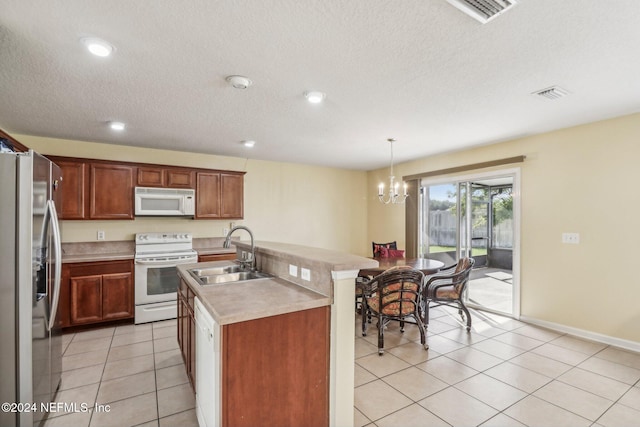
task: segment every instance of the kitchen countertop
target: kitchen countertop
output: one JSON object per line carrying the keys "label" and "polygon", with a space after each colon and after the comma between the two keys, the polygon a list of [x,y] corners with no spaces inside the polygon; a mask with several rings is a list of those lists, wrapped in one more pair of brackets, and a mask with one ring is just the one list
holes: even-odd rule
{"label": "kitchen countertop", "polygon": [[132,241],[110,241],[106,242],[89,242],[67,243],[62,243],[62,263],[73,263],[103,261],[130,260],[134,259],[135,249],[135,243]]}
{"label": "kitchen countertop", "polygon": [[[135,258],[135,243],[132,239],[131,241],[78,242],[62,243],[62,263],[74,263],[104,261],[131,260]],[[225,237],[216,237],[212,238],[193,238],[193,248],[200,255],[223,254],[232,253],[236,252],[235,248],[222,248]]]}
{"label": "kitchen countertop", "polygon": [[178,271],[218,324],[224,325],[241,322],[293,312],[331,305],[331,298],[278,277],[260,279],[212,285],[202,286],[188,273],[189,269],[233,264],[233,261],[213,261],[204,263],[177,265]]}

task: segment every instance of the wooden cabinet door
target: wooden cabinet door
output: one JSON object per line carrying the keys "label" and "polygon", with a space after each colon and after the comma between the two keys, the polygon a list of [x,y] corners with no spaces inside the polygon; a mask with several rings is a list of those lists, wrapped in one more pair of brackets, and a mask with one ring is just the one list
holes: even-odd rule
{"label": "wooden cabinet door", "polygon": [[137,185],[147,187],[163,187],[165,184],[165,173],[164,169],[160,168],[138,167],[137,174]]}
{"label": "wooden cabinet door", "polygon": [[[259,419],[261,426],[320,426],[325,427],[329,425],[329,354],[330,307],[317,308],[222,326],[222,361],[222,425],[252,427]],[[250,347],[260,351],[246,351]]]}
{"label": "wooden cabinet door", "polygon": [[190,312],[189,317],[189,352],[188,374],[192,387],[195,392],[196,382],[196,329],[194,312]]}
{"label": "wooden cabinet door", "polygon": [[134,299],[133,276],[130,271],[125,273],[121,273],[107,274],[102,276],[102,320],[109,320],[123,318],[128,318],[133,316]]}
{"label": "wooden cabinet door", "polygon": [[137,176],[136,185],[148,187],[186,188],[194,188],[193,181],[193,174],[191,170],[178,168],[160,167],[157,168],[151,167],[138,166],[137,171]]}
{"label": "wooden cabinet door", "polygon": [[177,338],[179,346],[181,353],[184,346],[185,340],[183,335],[182,320],[186,314],[184,307],[184,301],[182,296],[180,292],[178,292],[177,297]]}
{"label": "wooden cabinet door", "polygon": [[182,357],[184,361],[187,374],[189,377],[190,367],[190,357],[189,352],[191,344],[190,343],[190,338],[189,329],[190,319],[189,312],[187,306],[186,301],[183,297],[181,302],[182,306],[182,316],[179,320],[179,326],[181,330],[182,343],[181,350]]}
{"label": "wooden cabinet door", "polygon": [[92,275],[90,276],[71,277],[70,282],[70,317],[71,323],[75,325],[87,323],[93,323],[102,320],[102,275]]}
{"label": "wooden cabinet door", "polygon": [[196,200],[196,218],[205,218],[216,219],[221,217],[220,208],[220,173],[198,172],[197,175]]}
{"label": "wooden cabinet door", "polygon": [[221,191],[220,212],[221,218],[232,218],[239,219],[243,218],[243,191],[244,175],[230,174],[221,173]]}
{"label": "wooden cabinet door", "polygon": [[243,196],[244,176],[241,174],[233,174],[209,172],[197,172],[196,201],[196,218],[205,219],[218,219],[222,218],[231,219],[243,219]]}
{"label": "wooden cabinet door", "polygon": [[133,194],[134,182],[133,177],[134,171],[134,167],[121,165],[95,163],[90,165],[90,218],[95,219],[133,219]]}
{"label": "wooden cabinet door", "polygon": [[166,186],[172,188],[194,188],[193,181],[193,174],[190,170],[170,169],[166,169]]}
{"label": "wooden cabinet door", "polygon": [[61,185],[62,199],[62,205],[59,212],[59,219],[86,219],[85,202],[85,197],[86,167],[86,163],[81,162],[63,161],[56,160],[55,163],[61,168],[63,180]]}
{"label": "wooden cabinet door", "polygon": [[63,264],[60,299],[58,308],[61,326],[65,327],[95,323],[96,324],[109,321],[134,317],[134,291],[133,260],[119,260],[117,261],[103,261]]}

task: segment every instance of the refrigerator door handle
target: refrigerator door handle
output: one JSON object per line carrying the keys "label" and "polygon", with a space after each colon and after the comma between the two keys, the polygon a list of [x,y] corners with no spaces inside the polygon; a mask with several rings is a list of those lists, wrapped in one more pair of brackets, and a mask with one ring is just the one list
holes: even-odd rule
{"label": "refrigerator door handle", "polygon": [[61,246],[61,237],[56,207],[53,200],[47,200],[47,208],[49,212],[53,233],[53,242],[55,249],[55,274],[53,288],[51,312],[47,327],[50,331],[55,326],[55,322],[59,300],[60,295],[61,277],[61,266],[62,268],[61,255],[62,251]]}

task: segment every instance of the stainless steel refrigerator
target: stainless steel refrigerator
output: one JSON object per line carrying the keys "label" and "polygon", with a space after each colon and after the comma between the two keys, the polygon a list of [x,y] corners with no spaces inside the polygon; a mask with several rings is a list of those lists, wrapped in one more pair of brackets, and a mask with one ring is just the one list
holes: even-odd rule
{"label": "stainless steel refrigerator", "polygon": [[61,251],[60,234],[56,208],[60,206],[60,186],[62,181],[60,168],[44,157],[32,151],[26,153],[0,153],[0,385],[0,403],[32,404],[30,410],[0,412],[0,426],[29,426],[41,424],[46,418],[46,404],[53,401],[60,383],[62,367],[62,339],[56,313],[60,293]]}

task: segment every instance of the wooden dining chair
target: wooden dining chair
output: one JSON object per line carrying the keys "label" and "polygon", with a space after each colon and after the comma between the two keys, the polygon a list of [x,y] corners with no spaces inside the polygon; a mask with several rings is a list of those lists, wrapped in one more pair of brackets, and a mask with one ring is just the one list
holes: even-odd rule
{"label": "wooden dining chair", "polygon": [[[384,355],[384,328],[392,320],[400,322],[400,331],[404,332],[405,323],[410,323],[418,326],[421,338],[421,344],[427,349],[425,328],[422,320],[421,305],[421,293],[423,289],[424,275],[421,271],[407,266],[392,268],[375,277],[369,282],[371,295],[365,299],[367,308],[373,317],[377,317],[378,341],[378,355]],[[363,336],[366,336],[367,323],[364,310],[362,317],[363,331]]]}
{"label": "wooden dining chair", "polygon": [[372,247],[373,257],[376,258],[383,256],[383,253],[387,250],[397,250],[397,242],[395,241],[384,243],[377,243],[372,241]]}
{"label": "wooden dining chair", "polygon": [[437,273],[429,277],[423,289],[424,315],[423,322],[428,329],[429,319],[429,311],[430,307],[436,307],[444,305],[456,308],[464,323],[466,319],[466,330],[470,331],[472,322],[469,311],[465,305],[463,299],[468,284],[470,273],[475,262],[473,258],[464,257],[460,259],[457,263],[444,268]]}

